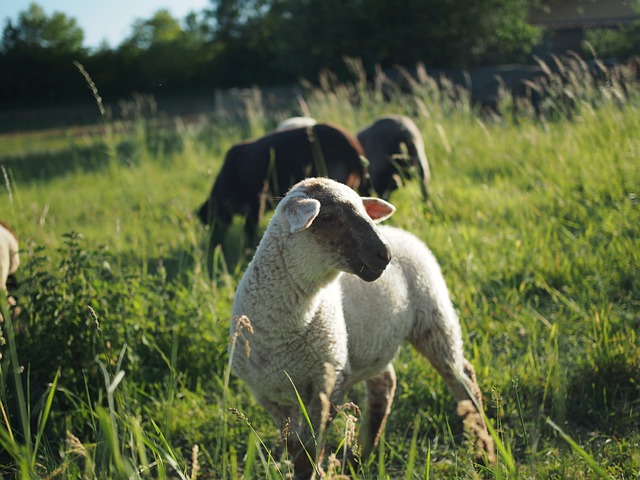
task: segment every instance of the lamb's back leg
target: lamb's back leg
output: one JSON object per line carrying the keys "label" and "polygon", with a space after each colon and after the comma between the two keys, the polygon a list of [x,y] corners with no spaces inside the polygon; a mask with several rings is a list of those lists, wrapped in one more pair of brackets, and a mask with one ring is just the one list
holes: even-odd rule
{"label": "lamb's back leg", "polygon": [[458,404],[458,414],[463,417],[463,421],[465,425],[475,438],[476,455],[480,461],[485,457],[491,463],[495,463],[495,448],[493,439],[489,434],[483,416],[483,408],[482,393],[478,384],[474,368],[463,356],[461,335],[457,318],[452,319],[436,309],[431,314],[428,322],[417,322],[415,327],[410,336],[410,341],[417,351],[427,358],[443,379]]}

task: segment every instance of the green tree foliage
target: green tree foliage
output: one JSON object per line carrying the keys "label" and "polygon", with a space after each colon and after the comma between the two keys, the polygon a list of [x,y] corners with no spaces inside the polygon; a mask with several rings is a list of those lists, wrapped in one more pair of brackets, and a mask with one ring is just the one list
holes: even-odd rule
{"label": "green tree foliage", "polygon": [[[624,25],[616,29],[595,29],[586,33],[586,39],[601,57],[615,57],[623,59],[633,55],[637,55],[640,50],[640,20],[635,21]],[[631,2],[633,9],[640,14],[640,0],[636,0]]]}
{"label": "green tree foliage", "polygon": [[261,83],[276,83],[290,80],[278,67],[274,58],[275,47],[273,30],[271,26],[276,19],[273,10],[274,0],[212,0],[212,8],[207,12],[212,34],[212,45],[216,45],[217,51],[212,67],[212,80],[216,86],[230,87],[239,85],[244,86]]}
{"label": "green tree foliage", "polygon": [[74,73],[73,60],[84,60],[86,53],[82,46],[84,33],[75,20],[58,11],[48,16],[40,5],[32,3],[26,11],[20,13],[15,24],[8,20],[4,28],[0,48],[0,71],[5,72],[0,77],[1,103],[7,106],[16,105],[36,105],[44,103],[68,101],[75,96],[77,91],[83,91],[82,82]]}
{"label": "green tree foliage", "polygon": [[128,46],[140,49],[147,49],[158,44],[165,44],[170,43],[178,39],[183,32],[178,20],[173,17],[169,11],[165,9],[160,9],[148,20],[139,19],[134,22],[131,35],[124,41],[123,46]]}
{"label": "green tree foliage", "polygon": [[314,77],[321,68],[341,70],[344,56],[361,58],[370,70],[376,63],[386,67],[394,65],[414,66],[419,61],[431,66],[466,68],[480,64],[522,60],[539,40],[539,31],[526,23],[529,5],[526,0],[480,0],[465,3],[449,0],[402,0],[394,2],[377,0],[213,0],[213,13],[216,38],[231,48],[238,48],[253,61],[257,58],[269,59],[266,65],[281,78]]}
{"label": "green tree foliage", "polygon": [[3,32],[2,49],[6,53],[14,50],[31,50],[40,48],[56,53],[81,52],[84,38],[84,33],[74,18],[67,17],[64,13],[56,12],[48,17],[42,7],[35,3],[31,3],[28,9],[20,13],[15,25],[8,19]]}
{"label": "green tree foliage", "polygon": [[[162,96],[167,89],[174,93],[182,93],[187,90],[193,91],[198,89],[199,82],[208,87],[200,75],[211,61],[213,49],[207,43],[207,28],[202,18],[193,12],[187,17],[186,28],[181,25],[180,21],[172,16],[168,10],[160,9],[150,19],[134,21],[131,34],[118,49],[115,60],[120,59],[123,70],[129,81],[125,91],[141,91]],[[99,70],[101,65],[94,65]]]}
{"label": "green tree foliage", "polygon": [[13,74],[0,80],[0,99],[6,105],[23,105],[27,103],[64,103],[74,99],[87,101],[86,90],[72,64],[73,60],[80,61],[92,76],[103,95],[122,98],[136,91],[157,95],[190,93],[224,87],[290,83],[303,78],[314,81],[319,72],[327,68],[341,74],[345,68],[344,57],[360,58],[369,73],[378,66],[389,68],[398,65],[411,68],[420,62],[430,67],[468,68],[476,65],[523,60],[540,38],[538,30],[526,23],[529,6],[528,0],[428,0],[212,0],[210,9],[189,15],[182,21],[173,17],[168,10],[158,10],[150,18],[134,21],[130,35],[117,47],[88,51],[82,47],[83,35],[75,20],[57,12],[49,16],[35,2],[13,22],[9,20],[5,26],[0,47],[0,68]]}

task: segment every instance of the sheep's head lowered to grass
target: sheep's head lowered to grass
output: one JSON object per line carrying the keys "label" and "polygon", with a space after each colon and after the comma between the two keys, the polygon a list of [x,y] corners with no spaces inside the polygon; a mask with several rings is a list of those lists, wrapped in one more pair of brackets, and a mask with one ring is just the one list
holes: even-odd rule
{"label": "sheep's head lowered to grass", "polygon": [[[395,207],[387,202],[376,198],[360,197],[352,190],[338,182],[309,180],[300,183],[287,195],[278,208],[290,225],[290,234],[300,234],[308,239],[308,251],[304,254],[313,256],[322,255],[320,262],[327,263],[334,262],[333,266],[339,270],[354,274],[366,281],[373,281],[380,277],[391,259],[391,254],[388,244],[375,228],[374,223],[382,221],[394,213]],[[306,235],[301,232],[308,229]]]}

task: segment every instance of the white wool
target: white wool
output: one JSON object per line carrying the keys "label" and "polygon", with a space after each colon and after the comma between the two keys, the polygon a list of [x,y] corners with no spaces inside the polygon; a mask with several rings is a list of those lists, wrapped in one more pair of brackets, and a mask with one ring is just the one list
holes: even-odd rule
{"label": "white wool", "polygon": [[0,224],[0,291],[6,292],[6,284],[8,276],[16,272],[19,265],[18,241],[11,231]]}
{"label": "white wool", "polygon": [[300,116],[290,117],[284,120],[277,125],[276,131],[284,131],[296,128],[315,126],[317,122],[314,118]]}
{"label": "white wool", "polygon": [[435,258],[429,249],[413,235],[405,231],[387,226],[380,226],[379,230],[389,243],[393,253],[393,259],[381,277],[375,282],[367,283],[352,275],[342,275],[340,281],[344,297],[344,307],[349,339],[349,357],[352,370],[352,383],[364,380],[379,372],[392,360],[401,344],[414,332],[440,329],[447,333],[443,337],[444,342],[439,347],[448,349],[447,355],[455,361],[455,369],[461,372],[463,357],[461,333],[457,316],[450,301],[447,288]]}

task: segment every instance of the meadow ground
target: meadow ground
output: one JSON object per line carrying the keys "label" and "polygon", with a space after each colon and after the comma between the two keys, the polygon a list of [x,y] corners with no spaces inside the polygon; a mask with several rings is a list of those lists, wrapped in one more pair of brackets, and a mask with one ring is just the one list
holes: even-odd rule
{"label": "meadow ground", "polygon": [[[318,119],[333,121],[354,131],[382,113],[406,113],[414,118],[424,137],[432,171],[432,196],[426,205],[412,181],[390,198],[398,210],[388,223],[413,231],[429,245],[440,262],[463,327],[466,357],[474,364],[499,449],[498,465],[488,468],[475,465],[451,396],[435,371],[408,347],[401,349],[395,365],[399,384],[381,448],[367,465],[351,468],[342,461],[358,411],[346,409],[330,429],[328,479],[347,473],[355,478],[637,478],[640,473],[640,218],[640,98],[637,87],[619,84],[616,76],[601,84],[584,76],[556,85],[550,75],[545,99],[537,109],[504,96],[501,117],[483,115],[471,107],[464,92],[418,74],[410,91],[386,96],[360,79],[349,85],[326,82],[306,98],[305,111]],[[227,356],[229,317],[234,288],[247,261],[238,224],[222,252],[215,253],[213,281],[205,271],[206,233],[192,213],[208,193],[226,150],[237,141],[262,135],[285,117],[252,104],[242,119],[207,116],[188,124],[175,117],[169,124],[134,112],[130,123],[105,121],[95,129],[73,129],[0,136],[0,216],[19,234],[22,251],[18,299],[23,312],[11,321],[5,300],[1,374],[0,474],[22,478],[287,478],[288,466],[277,441],[277,430],[243,384],[228,371]],[[363,390],[356,389],[350,399],[361,402]]]}

